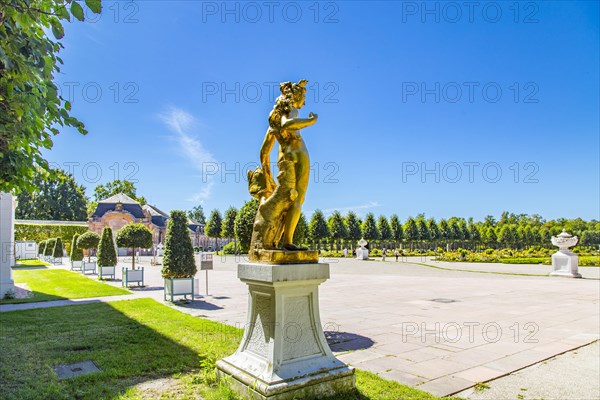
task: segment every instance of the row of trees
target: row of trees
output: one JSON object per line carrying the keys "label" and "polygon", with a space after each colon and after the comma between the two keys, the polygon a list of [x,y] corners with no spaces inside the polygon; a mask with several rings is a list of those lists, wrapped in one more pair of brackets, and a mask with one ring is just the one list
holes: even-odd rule
{"label": "row of trees", "polygon": [[[579,237],[582,245],[594,246],[600,244],[600,224],[597,220],[585,221],[580,218],[571,220],[561,219],[547,221],[538,215],[516,214],[504,212],[498,221],[492,216],[486,216],[483,221],[454,217],[437,221],[422,214],[407,218],[403,223],[397,215],[392,215],[389,219],[382,215],[376,218],[371,212],[361,219],[353,212],[348,212],[345,216],[336,210],[327,217],[319,210],[315,210],[308,223],[303,213],[298,223],[294,238],[295,243],[312,245],[313,248],[320,248],[325,245],[330,248],[354,247],[361,238],[381,247],[392,248],[406,247],[410,248],[433,249],[441,246],[452,248],[521,248],[533,245],[552,247],[551,236],[559,234],[564,229]],[[238,211],[232,207],[227,210],[224,219],[218,210],[212,210],[205,226],[205,234],[212,238],[238,238],[244,252],[249,245],[254,217],[259,204],[254,200],[250,200]],[[204,220],[203,209],[199,206],[188,212],[188,216]]]}

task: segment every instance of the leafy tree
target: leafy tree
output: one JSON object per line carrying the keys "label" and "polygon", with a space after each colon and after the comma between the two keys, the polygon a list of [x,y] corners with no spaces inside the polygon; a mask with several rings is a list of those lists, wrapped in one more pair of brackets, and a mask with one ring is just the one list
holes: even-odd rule
{"label": "leafy tree", "polygon": [[56,238],[49,238],[46,242],[46,246],[44,251],[44,255],[49,257],[53,256],[55,244],[56,242]]}
{"label": "leafy tree", "polygon": [[384,215],[380,216],[377,222],[377,226],[380,236],[381,241],[386,242],[392,239],[391,227]]}
{"label": "leafy tree", "polygon": [[72,176],[59,169],[52,169],[49,179],[43,172],[35,174],[33,183],[37,187],[33,192],[21,191],[18,196],[18,206],[15,214],[17,218],[22,219],[45,220],[80,221],[85,220],[87,216],[86,209],[87,200],[84,187],[76,183]]}
{"label": "leafy tree", "polygon": [[377,227],[376,221],[373,213],[368,213],[365,218],[362,224],[362,230],[364,238],[369,242],[377,240],[380,238],[380,233]]}
{"label": "leafy tree", "polygon": [[405,238],[410,244],[411,242],[411,249],[412,247],[412,243],[419,239],[419,231],[415,220],[411,217],[409,217],[405,223],[403,229]]}
{"label": "leafy tree", "polygon": [[59,258],[63,257],[64,251],[62,240],[60,237],[59,237],[55,239],[53,252],[52,256],[55,258]]}
{"label": "leafy tree", "polygon": [[77,241],[80,235],[76,233],[73,237],[71,246],[70,259],[72,261],[82,261],[83,259],[83,249],[77,246]]}
{"label": "leafy tree", "polygon": [[496,229],[494,227],[490,226],[487,230],[487,241],[488,245],[495,247],[498,241],[496,233]]}
{"label": "leafy tree", "polygon": [[210,217],[204,228],[204,232],[206,236],[210,237],[215,238],[215,250],[218,250],[218,240],[221,236],[221,232],[222,218],[220,213],[217,209],[213,209],[211,213]]}
{"label": "leafy tree", "polygon": [[165,250],[163,260],[163,267],[161,273],[164,278],[187,278],[195,276],[197,269],[194,257],[194,253],[190,236],[188,232],[187,214],[183,211],[176,210],[171,212],[167,225],[165,241]]}
{"label": "leafy tree", "polygon": [[304,244],[305,242],[308,230],[308,226],[304,213],[301,213],[300,217],[297,224],[293,237],[293,242],[296,244]]}
{"label": "leafy tree", "polygon": [[100,236],[97,233],[89,231],[79,236],[77,243],[77,247],[88,250],[88,262],[92,261],[91,260],[91,250],[97,248],[100,240]]}
{"label": "leafy tree", "polygon": [[237,214],[234,225],[235,231],[235,235],[239,240],[241,251],[247,253],[249,249],[252,235],[253,226],[258,208],[259,204],[258,199],[252,199],[245,202],[243,206]]}
{"label": "leafy tree", "polygon": [[514,243],[515,239],[515,234],[516,232],[511,225],[505,223],[501,227],[497,235],[497,241],[503,245],[507,247],[509,247]]}
{"label": "leafy tree", "polygon": [[236,208],[231,207],[226,210],[224,218],[222,222],[221,229],[221,237],[230,239],[235,237],[235,221],[238,212]]}
{"label": "leafy tree", "polygon": [[127,180],[117,180],[96,186],[94,193],[94,198],[96,202],[100,201],[117,194],[122,193],[130,197],[138,202],[142,205],[144,205],[147,203],[145,198],[140,196],[139,198],[137,195],[137,190],[135,186],[131,181]]}
{"label": "leafy tree", "polygon": [[334,211],[328,219],[327,223],[330,237],[336,244],[336,249],[340,249],[338,247],[339,240],[345,239],[347,236],[347,232],[343,217],[338,211]]}
{"label": "leafy tree", "polygon": [[97,257],[98,255],[98,266],[116,266],[117,262],[117,256],[113,239],[112,229],[109,227],[104,227],[102,233],[101,239],[99,243]]}
{"label": "leafy tree", "polygon": [[403,231],[402,226],[399,219],[397,215],[394,214],[390,219],[390,227],[391,237],[394,242],[395,242],[395,246],[393,247],[397,247],[397,244],[402,241],[404,234],[403,236]]}
{"label": "leafy tree", "polygon": [[440,234],[440,238],[448,242],[451,238],[451,234],[450,229],[448,223],[445,219],[441,219],[438,225],[439,230]]}
{"label": "leafy tree", "polygon": [[132,269],[135,269],[135,262],[136,248],[148,248],[152,247],[152,233],[145,225],[137,223],[139,224],[128,224],[123,227],[117,232],[116,239],[117,246],[122,247],[132,248]]}
{"label": "leafy tree", "polygon": [[187,216],[193,221],[203,226],[206,225],[206,220],[203,209],[201,205],[197,205],[199,206],[195,206],[192,210],[187,211]]}
{"label": "leafy tree", "polygon": [[319,250],[321,241],[329,236],[329,230],[323,214],[320,210],[316,210],[313,214],[310,221],[308,229],[310,239],[317,244]]}
{"label": "leafy tree", "polygon": [[356,242],[362,238],[361,224],[354,212],[351,211],[346,215],[345,222],[347,230],[347,238],[352,241],[354,247],[356,244]]}
{"label": "leafy tree", "polygon": [[424,218],[419,218],[414,222],[416,222],[418,234],[418,240],[425,242],[431,240],[429,230],[427,224]]}
{"label": "leafy tree", "polygon": [[429,235],[429,239],[432,241],[436,241],[440,239],[441,235],[438,226],[433,218],[431,218],[427,220],[427,228]]}
{"label": "leafy tree", "polygon": [[596,246],[600,245],[600,231],[594,230],[588,230],[584,232],[583,233],[580,240],[582,245],[591,246]]}
{"label": "leafy tree", "polygon": [[[21,191],[32,191],[36,190],[34,178],[40,170],[46,172],[50,178],[57,178],[42,154],[42,149],[51,149],[53,145],[52,137],[60,132],[59,127],[70,126],[76,128],[82,135],[87,133],[82,123],[70,114],[71,103],[58,94],[58,89],[53,80],[55,73],[59,73],[62,61],[57,55],[63,45],[47,36],[51,32],[56,40],[60,40],[64,35],[62,21],[70,20],[72,16],[81,21],[85,20],[81,2],[73,0],[68,3],[58,0],[3,0],[0,9],[0,192]],[[95,13],[101,13],[101,0],[85,0],[86,5]]]}

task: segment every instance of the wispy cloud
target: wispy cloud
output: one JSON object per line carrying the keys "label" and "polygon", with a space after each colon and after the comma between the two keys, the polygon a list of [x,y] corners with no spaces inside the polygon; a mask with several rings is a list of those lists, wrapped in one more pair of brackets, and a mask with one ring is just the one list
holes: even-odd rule
{"label": "wispy cloud", "polygon": [[180,152],[192,165],[196,169],[202,174],[202,189],[185,200],[196,202],[201,202],[209,198],[212,193],[212,188],[214,184],[212,175],[204,176],[205,166],[211,164],[211,171],[219,166],[215,158],[204,146],[197,136],[190,133],[200,125],[199,121],[191,114],[183,110],[176,107],[170,107],[167,111],[160,114],[159,117],[169,128],[174,133],[171,137],[177,144]]}

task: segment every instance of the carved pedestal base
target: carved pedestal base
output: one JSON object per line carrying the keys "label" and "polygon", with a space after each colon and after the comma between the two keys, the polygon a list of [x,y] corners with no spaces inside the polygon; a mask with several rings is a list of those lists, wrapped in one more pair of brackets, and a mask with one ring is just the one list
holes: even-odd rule
{"label": "carved pedestal base", "polygon": [[550,274],[550,276],[555,276],[575,278],[582,278],[581,274],[579,274],[578,269],[578,256],[574,253],[567,250],[560,250],[552,255],[552,262],[553,270]]}
{"label": "carved pedestal base", "polygon": [[321,325],[319,313],[318,286],[329,278],[329,264],[301,264],[273,265],[253,263],[238,264],[238,276],[249,287],[249,303],[247,323],[242,341],[236,353],[216,363],[220,375],[229,379],[233,386],[242,396],[258,399],[288,399],[319,398],[354,389],[355,385],[354,370],[335,358],[328,347]]}

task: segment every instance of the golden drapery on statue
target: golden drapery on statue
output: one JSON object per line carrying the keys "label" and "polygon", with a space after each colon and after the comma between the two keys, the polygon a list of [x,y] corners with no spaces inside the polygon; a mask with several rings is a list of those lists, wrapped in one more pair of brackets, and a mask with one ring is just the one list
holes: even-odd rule
{"label": "golden drapery on statue", "polygon": [[[317,251],[311,251],[293,244],[293,235],[300,216],[309,180],[310,166],[309,155],[299,130],[316,123],[318,116],[310,112],[308,118],[299,118],[297,111],[305,105],[307,79],[297,83],[285,82],[280,84],[281,95],[277,98],[276,103],[268,118],[269,124],[260,152],[261,167],[257,167],[254,171],[248,171],[249,194],[258,199],[260,203],[253,227],[249,256],[249,260],[276,263],[309,263],[318,261]],[[270,167],[270,153],[276,140],[279,144],[277,184],[273,178]]]}

